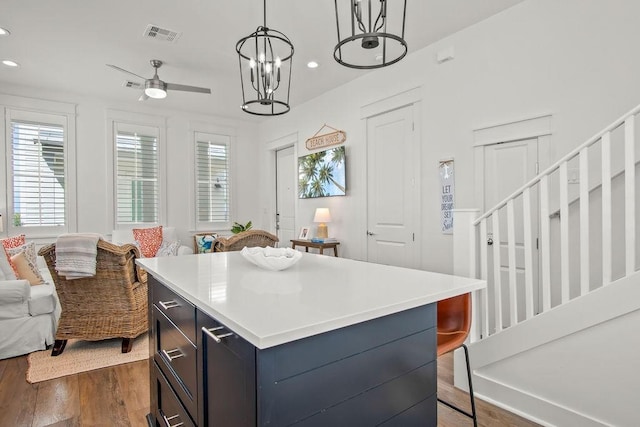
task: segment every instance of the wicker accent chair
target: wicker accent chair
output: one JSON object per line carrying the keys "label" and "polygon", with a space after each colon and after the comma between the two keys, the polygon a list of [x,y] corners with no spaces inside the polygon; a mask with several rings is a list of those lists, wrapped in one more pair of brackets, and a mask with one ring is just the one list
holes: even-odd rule
{"label": "wicker accent chair", "polygon": [[278,237],[264,230],[247,230],[249,231],[244,231],[227,238],[223,237],[219,237],[214,244],[214,252],[222,252],[239,251],[246,247],[263,247],[270,246],[274,247],[279,240]]}
{"label": "wicker accent chair", "polygon": [[97,245],[97,259],[96,276],[69,280],[59,275],[55,268],[56,264],[55,243],[45,246],[39,250],[39,255],[43,256],[55,284],[62,310],[55,337],[55,341],[52,351],[52,356],[57,356],[63,352],[69,338],[94,341],[113,338],[122,338],[122,354],[131,351],[133,339],[148,330],[147,273],[135,264],[135,258],[140,257],[139,251],[132,243],[119,246],[100,239]]}

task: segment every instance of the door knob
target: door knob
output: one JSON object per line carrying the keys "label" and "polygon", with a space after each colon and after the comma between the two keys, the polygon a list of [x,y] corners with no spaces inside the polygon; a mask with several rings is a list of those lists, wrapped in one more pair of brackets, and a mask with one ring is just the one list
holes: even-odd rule
{"label": "door knob", "polygon": [[368,231],[367,230],[367,235],[371,236],[375,235],[375,233]]}

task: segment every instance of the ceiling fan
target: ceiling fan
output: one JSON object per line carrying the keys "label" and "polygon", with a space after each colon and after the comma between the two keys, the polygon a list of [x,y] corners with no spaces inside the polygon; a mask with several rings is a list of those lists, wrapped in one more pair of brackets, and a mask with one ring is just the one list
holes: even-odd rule
{"label": "ceiling fan", "polygon": [[162,66],[163,62],[161,60],[153,59],[149,62],[154,69],[154,77],[147,79],[132,72],[111,64],[105,64],[108,66],[119,71],[135,76],[144,81],[144,86],[145,88],[139,100],[143,101],[149,98],[161,99],[167,97],[167,90],[174,90],[200,93],[211,94],[211,89],[171,83],[167,83],[159,79],[158,74],[158,69]]}

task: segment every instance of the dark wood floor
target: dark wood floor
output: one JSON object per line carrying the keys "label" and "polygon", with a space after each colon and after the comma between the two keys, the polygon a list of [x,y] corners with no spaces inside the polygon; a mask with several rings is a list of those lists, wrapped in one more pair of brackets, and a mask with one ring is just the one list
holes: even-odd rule
{"label": "dark wood floor", "polygon": [[[0,426],[31,427],[54,426],[58,427],[95,426],[147,427],[145,417],[149,410],[149,392],[148,361],[137,362],[65,377],[35,384],[28,384],[25,379],[27,364],[26,356],[0,360]],[[537,425],[477,399],[479,425],[488,427],[513,426],[531,427]],[[452,359],[447,354],[438,360],[438,396],[468,408],[468,398],[466,394],[453,388]],[[473,426],[471,420],[439,403],[439,427]]]}

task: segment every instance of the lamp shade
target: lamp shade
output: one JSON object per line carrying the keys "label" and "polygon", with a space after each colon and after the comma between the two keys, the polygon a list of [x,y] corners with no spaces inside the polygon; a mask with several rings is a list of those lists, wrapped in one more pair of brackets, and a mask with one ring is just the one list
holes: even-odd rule
{"label": "lamp shade", "polygon": [[317,208],[315,212],[314,219],[313,221],[317,223],[326,223],[331,222],[331,216],[330,212],[328,208]]}

